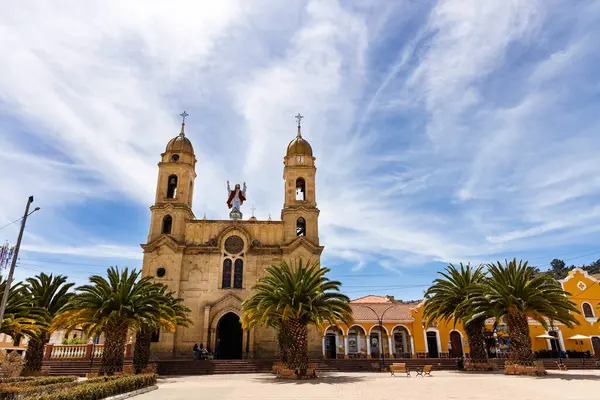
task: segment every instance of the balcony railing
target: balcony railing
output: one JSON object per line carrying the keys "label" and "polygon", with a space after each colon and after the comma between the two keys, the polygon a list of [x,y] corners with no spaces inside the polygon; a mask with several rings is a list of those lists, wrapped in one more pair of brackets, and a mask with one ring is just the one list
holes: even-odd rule
{"label": "balcony railing", "polygon": [[[88,343],[90,344],[78,345],[72,345],[46,344],[44,351],[44,360],[83,360],[98,359],[102,358],[104,347],[102,344],[96,344]],[[133,350],[133,343],[130,342],[125,345],[124,358],[128,359],[132,358]]]}

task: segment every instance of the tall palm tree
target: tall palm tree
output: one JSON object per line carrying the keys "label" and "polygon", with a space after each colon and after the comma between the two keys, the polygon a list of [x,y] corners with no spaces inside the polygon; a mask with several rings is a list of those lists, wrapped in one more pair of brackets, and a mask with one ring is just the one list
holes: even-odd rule
{"label": "tall palm tree", "polygon": [[340,282],[336,281],[330,281],[325,275],[331,270],[320,266],[318,262],[304,264],[302,258],[298,262],[290,263],[283,261],[266,269],[266,274],[254,288],[254,294],[242,304],[242,323],[246,327],[256,324],[281,327],[283,323],[289,330],[290,345],[287,364],[289,368],[300,370],[301,375],[305,373],[308,361],[308,325],[318,326],[326,322],[334,325],[341,321],[349,325],[352,318],[351,308],[348,303],[349,299],[339,292]]}
{"label": "tall palm tree", "polygon": [[167,291],[167,286],[160,284],[159,295],[162,297],[160,301],[160,313],[150,316],[154,319],[146,319],[142,320],[136,334],[133,362],[136,373],[140,372],[149,364],[151,342],[153,333],[161,329],[165,329],[173,333],[177,326],[182,326],[187,327],[192,321],[187,317],[191,310],[183,304],[183,299],[176,297],[175,293]]}
{"label": "tall palm tree", "polygon": [[105,341],[102,359],[101,373],[112,374],[122,368],[126,341],[126,336],[129,329],[137,330],[142,321],[155,319],[161,313],[160,302],[162,298],[159,285],[152,282],[150,277],[140,278],[141,271],[132,270],[131,272],[126,268],[120,271],[118,267],[112,267],[107,270],[107,279],[97,274],[89,278],[90,284],[76,288],[76,293],[65,306],[62,313],[53,321],[55,326],[71,329],[81,327],[87,335],[92,336],[104,333]]}
{"label": "tall palm tree", "polygon": [[510,343],[509,360],[519,362],[530,362],[534,360],[529,329],[528,318],[534,319],[547,329],[549,321],[558,321],[570,327],[578,323],[573,314],[579,312],[573,303],[567,297],[568,293],[563,290],[558,282],[548,274],[535,274],[535,268],[528,267],[527,263],[515,259],[509,262],[492,264],[488,264],[489,277],[481,284],[477,285],[472,298],[473,313],[469,321],[489,315],[506,322],[508,329]]}
{"label": "tall palm tree", "polygon": [[[40,334],[42,330],[47,328],[48,324],[44,314],[43,310],[38,307],[33,306],[31,296],[25,289],[23,284],[20,282],[11,286],[8,297],[4,315],[1,326],[0,332],[10,336],[17,342],[24,336],[32,337]],[[6,287],[6,281],[0,278],[0,299],[4,295],[4,291]]]}
{"label": "tall palm tree", "polygon": [[471,301],[475,287],[483,282],[485,275],[482,266],[475,268],[468,264],[464,266],[461,262],[460,269],[451,264],[446,267],[445,272],[437,272],[443,277],[434,280],[434,284],[425,293],[426,302],[424,312],[425,319],[428,323],[434,320],[448,321],[453,320],[455,324],[459,320],[463,325],[469,341],[471,359],[476,362],[487,362],[487,354],[483,330],[487,316],[483,314],[475,319],[470,319],[472,312]]}
{"label": "tall palm tree", "polygon": [[[67,283],[67,277],[62,275],[53,276],[42,273],[32,278],[27,278],[24,290],[29,296],[33,305],[43,310],[43,317],[48,325],[70,299],[73,294],[68,292],[75,283]],[[50,336],[50,330],[45,326],[38,335],[31,336],[29,341],[25,358],[26,362],[25,369],[28,371],[38,371],[41,369],[44,352],[44,346],[49,342]]]}

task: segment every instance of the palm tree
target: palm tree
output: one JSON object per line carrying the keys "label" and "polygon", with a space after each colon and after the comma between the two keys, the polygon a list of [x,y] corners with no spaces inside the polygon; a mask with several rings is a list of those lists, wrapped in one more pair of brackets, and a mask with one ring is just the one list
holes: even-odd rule
{"label": "palm tree", "polygon": [[176,297],[175,293],[171,292],[167,292],[167,286],[160,284],[159,295],[162,297],[160,301],[160,313],[152,316],[155,319],[146,319],[142,321],[136,333],[133,362],[136,373],[140,372],[149,364],[151,342],[153,333],[161,329],[165,329],[173,333],[177,326],[182,326],[187,327],[192,321],[187,317],[191,310],[183,304],[183,299]]}
{"label": "palm tree", "polygon": [[284,261],[266,268],[266,274],[254,288],[255,292],[242,306],[243,315],[242,322],[245,327],[257,324],[279,328],[283,326],[289,329],[289,340],[290,344],[287,364],[288,368],[299,370],[301,375],[306,373],[308,360],[308,325],[318,326],[326,322],[334,325],[341,321],[350,324],[352,312],[347,297],[339,292],[340,282],[329,280],[325,275],[331,270],[320,266],[318,262],[304,264],[301,258],[297,263],[288,263]]}
{"label": "palm tree", "polygon": [[483,314],[477,318],[469,320],[472,312],[471,301],[474,287],[483,282],[485,275],[482,265],[474,269],[469,263],[465,267],[461,262],[460,269],[451,264],[446,267],[445,272],[437,272],[443,277],[434,280],[434,284],[425,293],[426,300],[424,314],[427,323],[436,320],[448,321],[453,320],[455,325],[458,320],[463,324],[469,342],[471,359],[475,362],[487,362],[487,352],[485,346],[485,340],[483,332],[485,321],[487,316]]}
{"label": "palm tree", "polygon": [[150,277],[140,278],[141,271],[132,270],[131,272],[126,268],[120,271],[118,267],[112,267],[107,270],[107,279],[101,276],[95,275],[89,278],[90,284],[76,288],[76,293],[65,306],[62,312],[54,321],[55,326],[70,329],[81,327],[89,337],[104,333],[105,339],[102,361],[101,373],[112,374],[122,368],[127,333],[129,329],[137,330],[142,321],[156,319],[161,312],[160,303],[162,299],[160,295],[160,286],[152,282]]}
{"label": "palm tree", "polygon": [[[48,325],[70,299],[73,294],[68,292],[75,283],[67,283],[67,277],[62,275],[53,276],[52,274],[48,275],[42,273],[34,277],[26,279],[27,284],[24,289],[29,296],[33,305],[43,310],[43,317]],[[44,327],[41,331],[39,335],[34,335],[30,337],[25,358],[26,363],[25,368],[28,371],[38,371],[41,369],[44,352],[44,346],[49,342],[50,332],[48,328]]]}
{"label": "palm tree", "polygon": [[534,358],[529,330],[528,318],[534,319],[547,329],[549,321],[558,321],[571,328],[577,321],[572,313],[579,313],[574,303],[567,298],[568,293],[563,290],[557,281],[548,274],[535,274],[535,268],[529,267],[527,262],[517,262],[515,258],[512,262],[505,261],[504,265],[499,262],[495,264],[488,264],[489,277],[475,288],[472,300],[473,313],[469,321],[491,315],[495,316],[497,321],[502,320],[506,322],[508,328],[510,344],[509,360],[517,362],[532,362]]}
{"label": "palm tree", "polygon": [[[24,336],[32,337],[40,334],[43,329],[47,329],[48,323],[44,315],[43,310],[38,307],[33,306],[31,297],[20,282],[11,286],[8,297],[4,315],[1,326],[0,332],[10,336],[17,342]],[[2,280],[0,284],[0,299],[4,295],[4,291],[6,287],[6,281]]]}

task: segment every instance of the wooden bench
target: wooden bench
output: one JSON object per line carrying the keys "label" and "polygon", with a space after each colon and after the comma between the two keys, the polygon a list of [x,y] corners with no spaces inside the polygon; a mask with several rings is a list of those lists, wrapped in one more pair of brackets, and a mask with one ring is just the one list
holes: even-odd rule
{"label": "wooden bench", "polygon": [[555,362],[555,363],[557,366],[559,370],[563,371],[567,371],[568,369],[567,365],[561,362]]}
{"label": "wooden bench", "polygon": [[417,376],[431,376],[431,372],[433,367],[432,365],[425,365],[422,370],[417,370]]}
{"label": "wooden bench", "polygon": [[315,363],[308,363],[307,368],[306,375],[307,377],[316,378],[317,376],[317,364]]}
{"label": "wooden bench", "polygon": [[391,376],[395,376],[395,373],[400,373],[405,374],[410,377],[410,370],[407,368],[405,363],[393,363],[389,368],[391,375]]}

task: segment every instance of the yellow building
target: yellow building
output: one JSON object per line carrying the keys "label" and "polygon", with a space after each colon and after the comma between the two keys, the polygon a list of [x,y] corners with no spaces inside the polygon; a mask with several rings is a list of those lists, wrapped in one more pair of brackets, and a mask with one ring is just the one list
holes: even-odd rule
{"label": "yellow building", "polygon": [[[436,323],[426,326],[423,319],[423,302],[406,303],[395,300],[390,296],[376,296],[370,295],[351,301],[354,323],[349,327],[341,323],[336,327],[332,326],[322,328],[322,355],[327,358],[379,358],[381,347],[386,358],[456,357],[469,353],[467,337],[460,323]],[[575,315],[580,324],[570,328],[558,322],[552,323],[546,331],[538,321],[530,320],[529,323],[533,350],[537,352],[545,350],[587,352],[600,358],[600,325],[598,321],[600,300],[600,280],[578,268],[569,272],[569,276],[560,282],[562,286],[581,313]],[[508,347],[506,327],[501,325],[493,331],[493,320],[487,320],[486,325],[486,335],[489,351],[503,355]],[[577,334],[589,337],[583,340],[569,339]],[[537,336],[553,336],[557,339],[541,338]]]}
{"label": "yellow building", "polygon": [[[569,295],[570,300],[574,302],[581,314],[574,315],[580,324],[570,328],[556,322],[553,327],[546,330],[538,323],[530,322],[530,329],[534,351],[557,349],[561,351],[588,351],[600,358],[600,325],[598,321],[600,300],[600,286],[599,277],[590,275],[582,269],[577,268],[570,271],[568,276],[560,281],[563,288]],[[578,340],[568,339],[576,335],[581,335],[589,337],[589,339]],[[556,340],[536,338],[544,334],[555,336]]]}
{"label": "yellow building", "polygon": [[353,324],[349,327],[344,324],[340,324],[336,327],[330,326],[323,329],[322,348],[322,355],[327,358],[379,358],[381,348],[386,358],[394,358],[459,357],[470,351],[460,324],[455,327],[453,323],[436,323],[426,326],[422,318],[423,310],[423,302],[417,302],[407,303],[397,300],[390,296],[378,296],[370,295],[349,302],[353,313]]}
{"label": "yellow building", "polygon": [[[262,221],[252,217],[245,219],[235,203],[245,198],[245,186],[228,191],[229,199],[223,188],[217,188],[232,207],[229,220],[196,219],[192,209],[196,170],[196,159],[192,143],[185,134],[183,123],[180,134],[169,141],[158,165],[158,177],[155,202],[151,209],[150,229],[147,243],[142,245],[144,251],[143,274],[167,285],[180,296],[191,310],[190,318],[194,322],[188,327],[180,327],[173,333],[165,332],[155,335],[152,350],[155,357],[178,355],[191,356],[194,343],[202,344],[219,358],[276,357],[278,349],[274,330],[261,327],[243,331],[240,324],[241,306],[267,267],[282,260],[302,259],[319,261],[323,248],[319,243],[318,224],[319,211],[316,200],[316,167],[311,146],[302,136],[299,123],[296,136],[289,144],[283,158],[284,201],[280,221]],[[317,357],[320,353],[320,334],[314,329],[309,332],[309,348]],[[250,191],[259,182],[249,182]]]}

